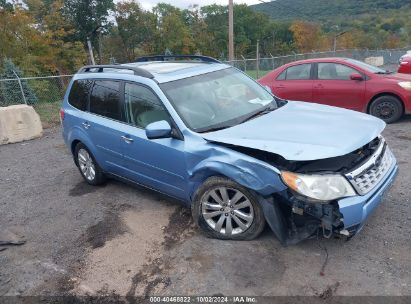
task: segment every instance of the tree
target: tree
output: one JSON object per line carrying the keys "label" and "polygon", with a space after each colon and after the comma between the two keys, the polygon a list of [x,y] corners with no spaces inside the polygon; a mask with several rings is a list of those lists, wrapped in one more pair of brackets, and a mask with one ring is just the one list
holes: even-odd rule
{"label": "tree", "polygon": [[16,76],[16,75],[21,78],[23,75],[20,69],[18,69],[10,59],[6,58],[3,61],[3,72],[1,77],[7,79],[16,79],[16,81],[7,81],[1,82],[1,89],[2,95],[0,101],[0,105],[3,106],[14,104],[24,103],[21,90],[23,91],[27,104],[37,104],[38,100],[35,94],[26,80],[21,80],[21,88]]}
{"label": "tree", "polygon": [[315,49],[319,43],[320,33],[320,26],[314,23],[303,21],[294,21],[290,27],[290,30],[293,34],[294,43],[297,48],[300,52],[310,52]]}
{"label": "tree", "polygon": [[9,2],[6,0],[0,0],[0,12],[2,11],[6,11],[10,12],[13,11],[13,4]]}
{"label": "tree", "polygon": [[143,10],[137,2],[133,1],[124,1],[126,2],[121,2],[116,5],[115,18],[116,18],[118,34],[124,47],[125,57],[130,61],[134,60],[139,55],[140,55],[152,52],[154,46],[152,37],[154,37],[156,28],[156,18],[154,14]]}
{"label": "tree", "polygon": [[200,7],[198,5],[194,5],[189,8],[183,11],[183,17],[186,23],[190,29],[191,35],[193,38],[194,46],[196,54],[202,54],[212,56],[219,55],[215,53],[214,36],[210,32],[207,24],[201,13]]}
{"label": "tree", "polygon": [[99,53],[100,62],[102,58],[100,39],[101,35],[106,34],[110,28],[111,24],[109,17],[110,11],[114,9],[114,4],[113,0],[65,0],[64,5],[63,16],[69,20],[75,29],[72,40],[75,41],[81,41],[86,49],[87,47],[87,38],[89,38]]}
{"label": "tree", "polygon": [[152,9],[157,18],[156,39],[156,53],[163,53],[167,49],[171,50],[172,53],[177,54],[191,54],[195,48],[195,44],[189,28],[184,19],[181,10],[168,4],[161,3]]}
{"label": "tree", "polygon": [[228,54],[228,7],[215,4],[201,7],[200,11],[205,23],[207,24],[208,31],[213,38],[212,46],[214,50],[210,55],[217,57],[221,57],[221,53]]}

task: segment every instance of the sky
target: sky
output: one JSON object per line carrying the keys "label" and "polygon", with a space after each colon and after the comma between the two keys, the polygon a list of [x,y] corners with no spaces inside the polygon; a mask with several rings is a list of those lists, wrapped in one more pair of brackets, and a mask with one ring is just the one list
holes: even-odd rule
{"label": "sky", "polygon": [[[216,3],[217,4],[223,5],[227,5],[228,4],[228,0],[172,0],[174,1],[166,0],[138,0],[138,1],[143,7],[143,8],[148,10],[155,6],[156,4],[161,2],[168,3],[183,9],[188,8],[190,5],[195,4],[200,5],[198,6],[203,6]],[[242,3],[249,4],[247,5],[262,3],[258,0],[234,0],[235,5],[236,4],[244,4]],[[268,0],[263,0],[266,1]]]}

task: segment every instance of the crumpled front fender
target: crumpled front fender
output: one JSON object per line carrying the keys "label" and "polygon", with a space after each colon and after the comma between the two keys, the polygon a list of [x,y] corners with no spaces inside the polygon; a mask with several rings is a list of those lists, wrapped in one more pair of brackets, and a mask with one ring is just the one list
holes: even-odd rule
{"label": "crumpled front fender", "polygon": [[[203,160],[195,164],[188,164],[187,168],[193,168],[188,172],[189,178],[189,183],[191,183],[194,191],[197,185],[209,177],[217,175],[225,176],[231,179],[241,185],[255,191],[261,195],[266,196],[276,192],[282,191],[287,188],[280,179],[280,173],[278,169],[268,164],[238,152],[214,145],[206,145],[204,150],[196,150],[196,154],[201,153]],[[195,157],[188,157],[187,161],[195,162]]]}

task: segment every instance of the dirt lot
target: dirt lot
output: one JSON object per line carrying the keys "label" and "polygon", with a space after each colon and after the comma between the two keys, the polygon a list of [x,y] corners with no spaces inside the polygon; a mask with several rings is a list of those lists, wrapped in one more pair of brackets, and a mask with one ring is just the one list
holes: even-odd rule
{"label": "dirt lot", "polygon": [[[325,298],[335,295],[411,295],[411,215],[410,210],[411,190],[409,186],[411,178],[411,116],[401,122],[387,127],[385,135],[400,164],[400,174],[393,188],[360,234],[348,242],[338,239],[308,240],[291,247],[282,247],[268,228],[256,241],[244,242],[209,240],[193,227],[189,211],[181,207],[179,203],[149,190],[112,181],[103,187],[91,187],[84,183],[64,145],[59,129],[48,130],[42,139],[0,147],[0,233],[22,237],[27,242],[23,245],[9,247],[0,253],[0,295],[60,295],[65,294],[88,295],[198,295],[316,295]],[[320,275],[328,251],[329,258],[322,275]]]}

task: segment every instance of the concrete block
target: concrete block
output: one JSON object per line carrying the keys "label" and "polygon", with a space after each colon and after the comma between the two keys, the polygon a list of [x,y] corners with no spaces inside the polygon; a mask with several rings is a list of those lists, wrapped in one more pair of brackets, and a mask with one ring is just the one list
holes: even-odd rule
{"label": "concrete block", "polygon": [[13,143],[19,142],[36,138],[41,137],[43,133],[42,126],[39,115],[35,111],[33,107],[25,105],[14,105],[12,106],[4,107],[0,107],[0,145],[4,144]]}
{"label": "concrete block", "polygon": [[365,58],[365,63],[375,66],[380,66],[384,65],[384,57],[382,56],[378,56],[380,57],[369,57]]}

